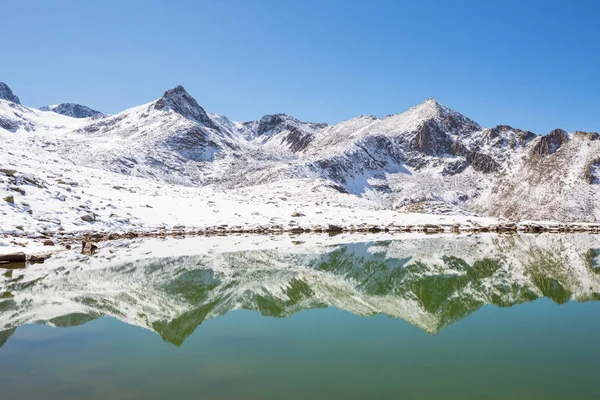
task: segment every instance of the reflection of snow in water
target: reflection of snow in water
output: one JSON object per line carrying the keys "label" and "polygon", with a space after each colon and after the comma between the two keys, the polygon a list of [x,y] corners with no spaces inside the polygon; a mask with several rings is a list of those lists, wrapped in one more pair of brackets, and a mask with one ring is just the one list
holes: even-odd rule
{"label": "reflection of snow in water", "polygon": [[[436,332],[486,304],[509,306],[545,296],[559,303],[572,299],[585,300],[597,298],[600,291],[600,274],[596,269],[600,260],[600,237],[592,235],[484,236],[459,237],[406,235],[397,240],[386,234],[359,237],[348,235],[305,235],[294,237],[227,237],[172,239],[153,239],[104,243],[97,256],[88,257],[72,252],[60,253],[41,265],[33,265],[23,270],[6,271],[0,277],[0,330],[7,331],[26,323],[39,322],[61,326],[78,325],[103,315],[109,315],[128,323],[157,331],[168,341],[179,344],[203,321],[240,308],[260,311],[265,316],[287,316],[304,309],[331,306],[361,315],[385,314],[405,320],[429,332]],[[369,242],[351,242],[368,238]]]}

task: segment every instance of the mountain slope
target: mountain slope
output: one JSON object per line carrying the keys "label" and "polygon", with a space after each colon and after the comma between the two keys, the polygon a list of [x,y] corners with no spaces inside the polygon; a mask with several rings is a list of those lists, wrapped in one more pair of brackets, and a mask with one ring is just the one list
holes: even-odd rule
{"label": "mountain slope", "polygon": [[542,136],[505,125],[486,128],[431,98],[403,113],[384,117],[362,116],[333,125],[305,122],[285,114],[267,115],[256,121],[237,122],[205,110],[181,85],[165,92],[158,100],[113,115],[90,118],[74,118],[33,109],[0,99],[0,131],[19,135],[12,140],[37,151],[51,152],[74,164],[130,175],[191,186],[210,186],[218,190],[228,190],[300,179],[312,180],[340,192],[367,199],[381,207],[399,211],[445,214],[480,215],[521,220],[525,219],[592,222],[600,220],[600,135],[592,132],[568,133],[559,129]]}
{"label": "mountain slope", "polygon": [[127,110],[117,114],[96,119],[71,132],[67,141],[62,137],[54,137],[51,144],[52,148],[66,158],[78,164],[130,175],[162,179],[171,182],[188,184],[197,179],[200,167],[214,160],[218,153],[239,150],[241,140],[231,132],[217,125],[186,91],[180,86],[166,92],[161,98],[153,102]]}

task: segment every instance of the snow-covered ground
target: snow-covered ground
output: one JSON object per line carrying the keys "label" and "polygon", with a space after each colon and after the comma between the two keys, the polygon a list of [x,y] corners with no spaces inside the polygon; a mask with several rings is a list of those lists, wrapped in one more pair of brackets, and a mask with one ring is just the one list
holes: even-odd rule
{"label": "snow-covered ground", "polygon": [[497,223],[498,219],[477,217],[404,213],[384,208],[375,202],[349,194],[339,193],[324,180],[314,179],[287,180],[237,189],[219,190],[209,187],[204,188],[170,184],[159,181],[74,165],[53,152],[36,151],[34,155],[25,145],[27,139],[20,136],[0,134],[5,151],[0,167],[0,225],[0,232],[13,235],[30,234],[79,234],[87,232],[119,232],[132,231],[141,232],[178,227],[197,229],[225,226],[232,229],[274,228],[291,229],[297,227],[311,228],[320,226],[335,225],[344,227],[365,225],[388,226],[395,225],[436,224],[487,225]]}

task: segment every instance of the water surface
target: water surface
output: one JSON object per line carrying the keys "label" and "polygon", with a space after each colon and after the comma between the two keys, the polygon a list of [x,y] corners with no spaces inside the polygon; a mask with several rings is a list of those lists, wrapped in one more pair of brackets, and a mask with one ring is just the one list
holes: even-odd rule
{"label": "water surface", "polygon": [[599,398],[600,349],[600,241],[597,236],[569,235],[455,237],[445,236],[423,237],[406,236],[397,241],[383,236],[277,238],[265,242],[231,238],[125,242],[109,244],[93,257],[67,253],[21,271],[0,270],[0,379],[3,399],[35,399],[149,399],[182,398],[231,399],[381,398],[386,399],[462,399],[466,398],[521,399]]}

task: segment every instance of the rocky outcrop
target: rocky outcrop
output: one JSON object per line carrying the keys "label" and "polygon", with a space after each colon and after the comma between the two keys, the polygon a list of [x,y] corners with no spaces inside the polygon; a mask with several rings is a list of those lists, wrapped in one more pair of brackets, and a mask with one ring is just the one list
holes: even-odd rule
{"label": "rocky outcrop", "polygon": [[79,104],[69,103],[62,103],[60,104],[42,107],[38,108],[42,111],[51,111],[62,115],[69,116],[75,118],[87,118],[92,117],[97,118],[103,116],[104,114],[98,111],[85,106]]}
{"label": "rocky outcrop", "polygon": [[431,119],[424,122],[418,129],[416,134],[410,143],[410,149],[416,151],[433,156],[441,156],[449,153],[453,142],[446,132],[438,125],[436,121]]}
{"label": "rocky outcrop", "polygon": [[564,143],[568,142],[569,138],[567,132],[561,129],[555,129],[547,135],[541,137],[539,141],[534,147],[532,151],[534,155],[544,156],[553,154],[557,152]]}
{"label": "rocky outcrop", "polygon": [[5,117],[1,116],[0,117],[0,128],[4,129],[10,132],[15,132],[19,127],[19,125],[14,121]]}
{"label": "rocky outcrop", "polygon": [[584,177],[585,181],[590,184],[600,184],[600,157],[591,161],[585,170]]}
{"label": "rocky outcrop", "polygon": [[258,124],[257,131],[258,135],[261,136],[276,129],[279,126],[284,123],[285,114],[275,114],[273,115],[266,115],[261,118]]}
{"label": "rocky outcrop", "polygon": [[486,137],[491,141],[495,139],[503,136],[510,132],[515,134],[516,142],[507,144],[512,148],[519,146],[523,146],[538,136],[534,132],[521,130],[521,129],[514,128],[508,125],[497,125],[496,127],[485,130],[487,131]]}
{"label": "rocky outcrop", "polygon": [[591,141],[600,140],[600,135],[596,132],[595,132],[594,132],[574,131],[574,136],[586,139]]}
{"label": "rocky outcrop", "polygon": [[[464,157],[468,167],[468,165],[472,166],[474,170],[486,173],[496,172],[499,168],[498,164],[490,155],[482,153],[476,150],[472,150],[468,148],[459,141],[454,141],[451,147],[451,151],[453,155]],[[455,171],[462,172],[463,169],[459,168]]]}
{"label": "rocky outcrop", "polygon": [[12,91],[4,82],[0,82],[0,99],[6,100],[17,104],[21,104],[19,99]]}
{"label": "rocky outcrop", "polygon": [[285,114],[275,114],[271,115],[266,115],[261,118],[255,126],[255,137],[263,143],[274,142],[285,146],[291,151],[295,153],[302,151],[311,143],[314,138],[315,132],[326,127],[327,124],[304,122]]}

